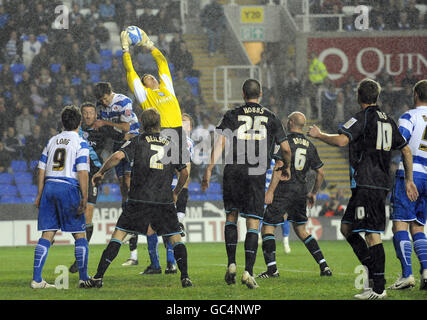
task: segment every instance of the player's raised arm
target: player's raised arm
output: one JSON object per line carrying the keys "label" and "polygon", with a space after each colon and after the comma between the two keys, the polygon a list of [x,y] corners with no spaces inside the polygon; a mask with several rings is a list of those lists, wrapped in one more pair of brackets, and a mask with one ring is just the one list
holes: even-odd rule
{"label": "player's raised arm", "polygon": [[119,164],[121,160],[125,158],[125,154],[124,152],[119,150],[114,153],[105,161],[100,170],[96,173],[94,175],[92,178],[92,184],[96,186],[99,182],[99,180],[102,180],[105,173],[111,169]]}

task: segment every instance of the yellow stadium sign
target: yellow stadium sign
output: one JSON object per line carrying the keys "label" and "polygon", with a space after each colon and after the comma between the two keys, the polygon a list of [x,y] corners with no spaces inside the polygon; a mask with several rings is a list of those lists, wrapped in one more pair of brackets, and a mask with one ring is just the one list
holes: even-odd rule
{"label": "yellow stadium sign", "polygon": [[264,8],[262,7],[241,7],[241,23],[263,23],[264,21]]}

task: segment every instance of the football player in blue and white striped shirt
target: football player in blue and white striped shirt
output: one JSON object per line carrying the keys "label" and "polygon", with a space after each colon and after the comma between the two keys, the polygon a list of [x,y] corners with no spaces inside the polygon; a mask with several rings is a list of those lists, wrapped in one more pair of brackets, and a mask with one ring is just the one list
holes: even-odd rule
{"label": "football player in blue and white striped shirt", "polygon": [[35,249],[33,279],[30,285],[33,289],[55,287],[43,280],[41,274],[52,242],[57,231],[70,232],[75,239],[75,256],[77,261],[80,281],[78,286],[83,287],[89,278],[87,273],[88,255],[88,243],[86,239],[86,224],[84,212],[87,204],[88,194],[89,150],[87,143],[78,135],[81,119],[81,112],[76,106],[66,106],[61,113],[62,123],[65,130],[61,133],[51,138],[42,153],[38,166],[38,194],[34,204],[39,208],[38,221],[38,230],[43,232]]}
{"label": "football player in blue and white striped shirt", "polygon": [[391,217],[393,221],[393,241],[397,256],[401,263],[402,269],[402,275],[389,289],[405,289],[415,286],[415,280],[412,274],[411,256],[412,254],[412,246],[408,231],[408,226],[411,234],[415,252],[420,262],[421,268],[421,282],[420,289],[427,290],[427,240],[424,230],[427,217],[427,80],[421,80],[414,87],[413,91],[415,108],[408,111],[401,116],[398,123],[400,132],[408,143],[412,153],[413,163],[413,179],[419,194],[417,201],[411,202],[406,194],[405,189],[404,169],[402,160],[396,173],[396,180],[392,198],[393,204],[393,212]]}

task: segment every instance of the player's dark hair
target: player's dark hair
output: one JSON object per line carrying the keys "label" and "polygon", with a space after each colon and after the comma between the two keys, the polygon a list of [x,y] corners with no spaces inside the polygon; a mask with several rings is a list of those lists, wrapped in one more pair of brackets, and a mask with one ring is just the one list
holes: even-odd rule
{"label": "player's dark hair", "polygon": [[140,120],[142,129],[146,132],[151,133],[149,132],[159,131],[160,129],[161,120],[159,112],[155,109],[154,108],[150,108],[145,110],[141,113]]}
{"label": "player's dark hair", "polygon": [[244,97],[247,99],[256,99],[260,97],[261,91],[261,87],[260,82],[254,79],[249,79],[244,82],[242,90],[243,90]]}
{"label": "player's dark hair", "polygon": [[70,131],[74,130],[78,128],[81,122],[81,118],[82,118],[80,110],[77,106],[71,105],[69,106],[65,106],[62,111],[61,114],[62,125],[66,131]]}
{"label": "player's dark hair", "polygon": [[194,121],[192,117],[187,113],[182,113],[182,117],[187,117],[190,121],[191,128],[195,127],[194,126]]}
{"label": "player's dark hair", "polygon": [[110,83],[108,82],[98,82],[95,86],[94,90],[94,94],[97,100],[101,99],[105,94],[111,94],[112,92],[112,87]]}
{"label": "player's dark hair", "polygon": [[366,78],[366,79],[361,80],[358,85],[358,99],[359,103],[368,104],[375,104],[381,91],[381,87],[379,83],[371,79]]}
{"label": "player's dark hair", "polygon": [[427,79],[424,79],[417,82],[414,87],[414,92],[418,97],[420,102],[427,102]]}
{"label": "player's dark hair", "polygon": [[94,108],[96,111],[96,107],[94,103],[90,102],[83,102],[80,107],[81,113],[83,110],[83,108],[88,107]]}

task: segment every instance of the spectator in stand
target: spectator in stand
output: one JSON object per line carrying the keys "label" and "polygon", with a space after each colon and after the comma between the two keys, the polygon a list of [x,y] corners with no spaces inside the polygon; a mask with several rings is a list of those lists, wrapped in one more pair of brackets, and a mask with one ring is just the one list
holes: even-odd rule
{"label": "spectator in stand", "polygon": [[70,21],[70,26],[74,25],[76,22],[78,18],[82,19],[82,16],[80,12],[80,8],[78,4],[74,3],[72,7],[72,10],[70,14],[69,13]]}
{"label": "spectator in stand", "polygon": [[410,24],[408,20],[408,16],[407,12],[403,11],[401,11],[399,16],[399,20],[397,24],[397,28],[395,29],[402,30],[410,30],[411,28]]}
{"label": "spectator in stand", "polygon": [[285,81],[286,81],[285,88],[285,97],[287,112],[289,114],[295,111],[299,110],[300,103],[299,103],[302,93],[302,87],[299,79],[297,78],[294,70],[290,70],[292,71],[289,71],[288,75]]}
{"label": "spectator in stand", "polygon": [[100,3],[99,8],[100,17],[102,21],[113,21],[115,17],[116,13],[115,12],[115,6],[112,2],[112,0],[105,0],[105,2]]}
{"label": "spectator in stand", "polygon": [[405,77],[402,79],[401,83],[401,87],[403,88],[408,86],[413,87],[419,80],[414,75],[412,69],[407,69]]}
{"label": "spectator in stand", "polygon": [[381,31],[386,30],[390,30],[389,26],[385,23],[384,18],[382,14],[378,14],[375,19],[373,25],[373,29],[376,30]]}
{"label": "spectator in stand", "polygon": [[122,30],[128,26],[137,25],[138,23],[138,19],[136,15],[136,9],[130,1],[127,1],[124,5],[123,9],[122,10],[118,10],[116,16],[116,22],[119,27],[119,30]]}
{"label": "spectator in stand", "polygon": [[0,31],[5,28],[7,23],[10,18],[10,16],[9,14],[5,12],[4,6],[0,4]]}
{"label": "spectator in stand", "polygon": [[89,45],[85,52],[84,53],[85,63],[92,63],[99,64],[101,61],[100,50],[100,46],[96,38],[95,39],[95,35],[91,34],[89,37],[88,45]]}
{"label": "spectator in stand", "polygon": [[139,26],[149,35],[155,34],[156,27],[157,21],[156,23],[156,18],[152,13],[152,9],[149,7],[145,7],[144,10],[143,14],[139,16],[138,22],[138,26]]}
{"label": "spectator in stand", "polygon": [[158,37],[158,39],[156,42],[156,46],[166,57],[170,57],[169,54],[169,43],[166,39],[166,38],[165,34],[161,33]]}
{"label": "spectator in stand", "polygon": [[78,70],[83,71],[85,70],[85,66],[86,64],[84,59],[82,59],[83,54],[78,43],[73,43],[71,49],[66,55],[64,59],[64,63],[66,67],[67,71],[71,71]]}
{"label": "spectator in stand", "polygon": [[221,45],[222,39],[222,30],[225,24],[225,17],[223,7],[219,4],[217,0],[211,0],[211,2],[204,7],[200,15],[202,27],[206,29],[207,34],[208,38],[208,46],[209,56],[213,57],[212,56],[217,53],[218,49]]}
{"label": "spectator in stand", "polygon": [[76,17],[75,22],[70,25],[70,33],[72,34],[74,41],[83,44],[86,39],[88,31],[88,27],[87,26],[85,22],[84,24],[83,16],[80,15]]}
{"label": "spectator in stand", "polygon": [[35,125],[36,125],[36,120],[34,116],[30,114],[29,109],[28,107],[24,107],[22,110],[22,114],[18,115],[15,120],[15,126],[17,135],[19,139],[21,139],[31,134]]}
{"label": "spectator in stand", "polygon": [[180,47],[181,42],[184,41],[182,37],[182,34],[178,32],[175,32],[172,39],[169,44],[169,53],[170,53],[169,57],[173,57],[179,49]]}
{"label": "spectator in stand", "polygon": [[13,159],[11,153],[7,150],[5,148],[4,143],[0,141],[0,173],[4,173],[8,171],[8,169],[10,166]]}
{"label": "spectator in stand", "polygon": [[197,102],[193,95],[190,93],[191,94],[187,94],[182,97],[181,101],[179,101],[180,105],[187,113],[192,114],[194,111],[197,104]]}
{"label": "spectator in stand", "polygon": [[48,52],[47,47],[46,45],[43,45],[40,50],[39,54],[35,56],[29,69],[30,71],[30,75],[33,79],[34,78],[38,76],[42,68],[49,68],[49,60],[50,56]]}
{"label": "spectator in stand", "polygon": [[35,114],[39,114],[41,113],[43,108],[46,104],[46,100],[40,95],[38,91],[38,87],[34,84],[31,84],[30,87],[31,94],[30,96],[32,103],[33,110],[31,111]]}
{"label": "spectator in stand", "polygon": [[[342,10],[343,5],[341,0],[324,0],[322,6],[322,13],[333,13],[335,9],[339,11],[337,12],[341,12]],[[336,9],[333,8],[336,7]]]}
{"label": "spectator in stand", "polygon": [[407,85],[401,88],[403,89],[398,93],[399,101],[396,105],[396,112],[393,113],[396,114],[398,119],[401,115],[412,107],[414,103],[413,98],[413,92],[412,90],[413,86],[411,85]]}
{"label": "spectator in stand", "polygon": [[107,45],[110,40],[110,33],[108,29],[105,26],[103,22],[99,20],[99,22],[98,20],[95,29],[94,27],[93,33],[96,39],[100,44],[102,48],[106,48]]}
{"label": "spectator in stand", "polygon": [[313,118],[317,118],[319,116],[317,108],[316,101],[317,92],[320,86],[322,86],[325,80],[328,76],[328,72],[324,63],[320,61],[317,57],[316,53],[314,51],[310,53],[311,59],[308,70],[310,75],[308,75],[310,82],[306,83],[313,87],[309,89],[314,94],[310,98],[311,114]]}
{"label": "spectator in stand", "polygon": [[56,126],[56,122],[55,118],[50,115],[48,108],[44,108],[37,119],[36,124],[40,126],[41,129],[42,127],[42,133],[43,139],[47,139],[48,135],[49,135],[49,128],[54,127]]}
{"label": "spectator in stand", "polygon": [[100,20],[100,16],[98,8],[96,3],[92,2],[89,7],[90,11],[86,16],[85,19],[88,26],[89,31],[92,32],[93,32],[96,26],[98,21]]}
{"label": "spectator in stand", "polygon": [[35,80],[35,84],[37,85],[40,96],[44,97],[45,98],[49,98],[53,93],[52,79],[50,75],[49,70],[45,68],[42,68],[40,72],[40,73]]}
{"label": "spectator in stand", "polygon": [[322,126],[322,130],[329,131],[329,132],[337,129],[338,119],[336,119],[337,109],[337,90],[335,85],[330,81],[326,90],[322,92],[321,99],[321,104]]}
{"label": "spectator in stand", "polygon": [[345,102],[344,103],[345,108],[344,109],[344,119],[350,119],[352,115],[353,115],[359,111],[359,106],[357,101],[357,97],[356,93],[352,87],[349,83],[347,83],[343,85],[343,90]]}
{"label": "spectator in stand", "polygon": [[164,7],[160,9],[158,13],[155,17],[155,27],[154,32],[157,36],[162,33],[172,33],[177,32],[174,25],[172,20],[169,15],[166,8]]}
{"label": "spectator in stand", "polygon": [[26,67],[29,68],[31,64],[33,59],[40,51],[41,47],[41,43],[37,40],[35,35],[33,33],[29,34],[28,39],[23,42],[23,48],[22,52],[23,58],[23,62]]}
{"label": "spectator in stand", "polygon": [[174,90],[178,100],[179,101],[183,100],[183,97],[192,94],[192,90],[191,86],[188,82],[184,77],[184,74],[182,70],[178,70],[176,73],[176,77],[174,80]]}
{"label": "spectator in stand", "polygon": [[266,100],[271,95],[276,95],[275,89],[276,87],[276,73],[273,66],[272,60],[273,60],[271,55],[268,51],[264,50],[261,54],[261,60],[256,64],[261,70],[261,81],[263,96]]}
{"label": "spectator in stand", "polygon": [[412,30],[413,29],[418,29],[419,25],[420,10],[416,7],[416,1],[414,0],[410,0],[406,8],[405,6],[405,11],[407,14],[407,19]]}
{"label": "spectator in stand", "polygon": [[7,128],[6,134],[3,139],[3,142],[7,151],[9,151],[13,158],[14,159],[19,159],[22,148],[22,144],[19,138],[17,137],[16,132],[14,126],[11,126]]}
{"label": "spectator in stand", "polygon": [[337,193],[332,193],[330,196],[330,200],[329,200],[323,205],[321,210],[319,214],[319,216],[331,217],[336,216],[343,216],[345,210],[343,206],[344,199],[344,195],[342,189],[338,189]]}
{"label": "spectator in stand", "polygon": [[5,52],[6,54],[6,62],[8,63],[12,63],[20,60],[22,55],[22,43],[18,37],[18,36],[16,31],[12,31],[10,35],[9,41],[6,44]]}
{"label": "spectator in stand", "polygon": [[10,65],[8,64],[4,64],[1,71],[0,76],[0,84],[4,85],[9,84],[14,85],[14,77],[12,72],[10,69]]}
{"label": "spectator in stand", "polygon": [[7,127],[15,125],[14,124],[14,115],[7,111],[5,102],[5,98],[1,97],[0,98],[0,138],[2,138],[5,131]]}
{"label": "spectator in stand", "polygon": [[171,62],[172,62],[176,71],[183,71],[184,77],[193,76],[197,76],[200,74],[194,70],[193,69],[194,62],[193,57],[191,53],[188,49],[186,44],[185,41],[182,41],[179,48],[174,54],[171,58]]}
{"label": "spectator in stand", "polygon": [[387,104],[391,106],[392,109],[396,106],[398,98],[398,96],[396,92],[394,90],[394,86],[393,82],[389,81],[390,82],[387,82],[385,87],[384,90],[381,91],[380,95],[380,99],[383,104]]}

